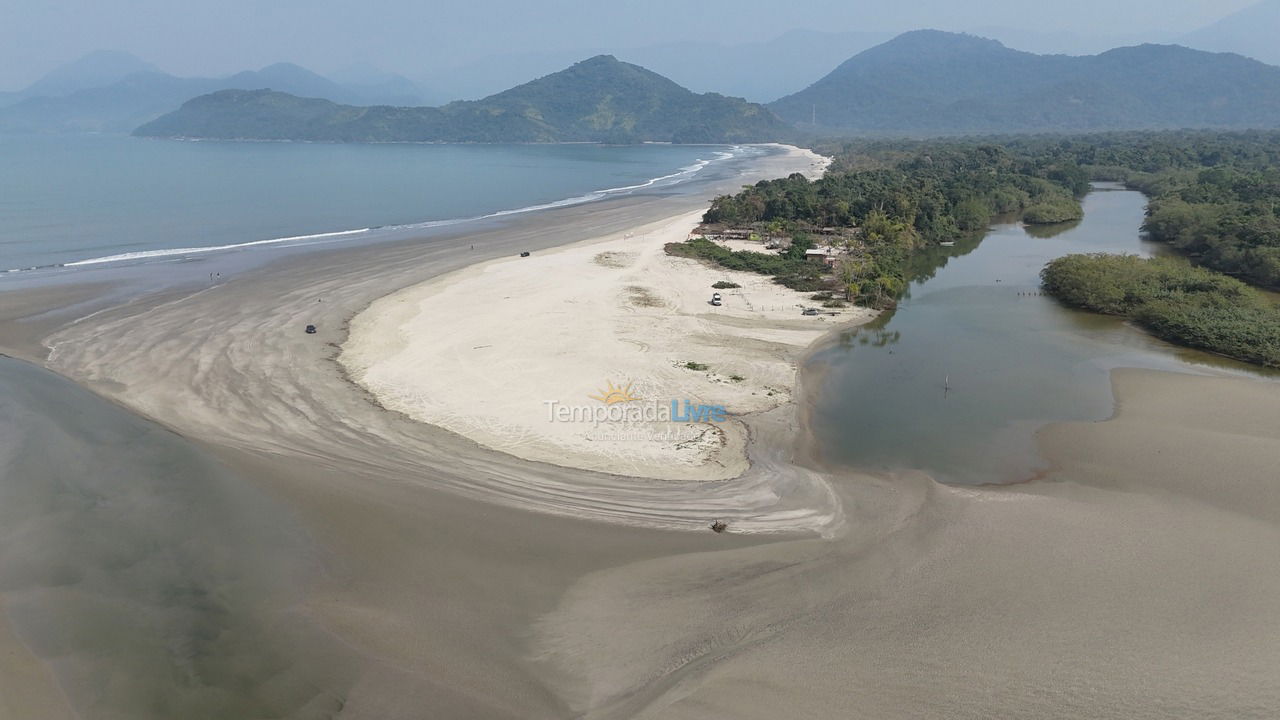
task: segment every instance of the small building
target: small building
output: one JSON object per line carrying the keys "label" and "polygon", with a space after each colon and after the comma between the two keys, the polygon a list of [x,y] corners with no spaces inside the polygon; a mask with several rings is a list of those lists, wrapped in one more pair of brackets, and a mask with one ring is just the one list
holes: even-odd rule
{"label": "small building", "polygon": [[837,263],[839,259],[838,253],[830,248],[814,248],[806,250],[805,257],[807,261],[823,264],[829,267],[834,267]]}

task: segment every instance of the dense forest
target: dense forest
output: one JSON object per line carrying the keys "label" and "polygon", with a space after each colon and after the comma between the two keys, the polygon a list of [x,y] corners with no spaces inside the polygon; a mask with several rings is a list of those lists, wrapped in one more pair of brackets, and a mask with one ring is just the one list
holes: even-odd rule
{"label": "dense forest", "polygon": [[[1280,131],[1213,132],[1209,131],[1107,133],[1077,136],[1014,136],[942,143],[943,147],[963,148],[988,144],[1000,147],[1019,167],[1050,168],[1049,178],[1079,187],[1088,181],[1118,181],[1149,196],[1150,201],[1144,229],[1153,240],[1167,243],[1197,263],[1266,288],[1280,288]],[[834,155],[833,173],[864,169],[888,158],[908,159],[937,152],[937,141],[889,141],[818,149]]]}
{"label": "dense forest", "polygon": [[[1213,131],[1111,133],[1080,136],[1031,136],[932,141],[874,140],[822,145],[815,149],[834,158],[826,176],[814,182],[799,175],[760,183],[714,201],[704,218],[709,223],[762,227],[794,235],[799,242],[781,256],[729,250],[708,241],[682,244],[671,252],[707,259],[726,267],[771,274],[792,288],[842,293],[847,299],[875,307],[888,307],[906,287],[911,260],[938,244],[981,234],[995,215],[1018,216],[1029,223],[1066,221],[1080,217],[1079,197],[1088,191],[1090,181],[1119,181],[1150,197],[1144,229],[1151,238],[1176,248],[1186,259],[1067,258],[1052,264],[1044,276],[1046,288],[1066,303],[1100,312],[1125,316],[1164,339],[1262,364],[1280,365],[1280,310],[1246,284],[1280,289],[1280,131],[1217,132]],[[823,229],[856,229],[856,234],[847,234],[846,258],[829,271],[804,263],[803,254]]]}
{"label": "dense forest", "polygon": [[[731,252],[710,242],[696,241],[669,249],[674,254],[701,257],[725,267],[773,275],[794,289],[834,292],[872,307],[887,307],[906,286],[908,263],[915,251],[985,232],[996,215],[1018,216],[1035,223],[1063,222],[1081,217],[1079,199],[1090,187],[1084,170],[1068,160],[1021,157],[993,144],[930,143],[917,146],[894,143],[855,143],[821,150],[836,160],[822,179],[811,181],[799,174],[755,184],[735,195],[716,198],[703,219],[710,224],[755,225],[795,238],[790,249],[778,256],[744,251]],[[804,250],[814,245],[816,232],[855,229],[855,233],[839,232],[845,256],[828,275],[804,263]]]}
{"label": "dense forest", "polygon": [[1151,198],[1145,228],[1152,239],[1168,243],[1200,264],[1267,288],[1280,287],[1280,131],[1225,133],[1191,131],[1170,133],[1122,133],[1059,139],[1024,139],[1008,141],[1013,151],[1047,156],[1054,161],[1077,163],[1094,179],[1121,181]]}
{"label": "dense forest", "polygon": [[1123,133],[1052,141],[1020,140],[1023,152],[1036,152],[1082,165],[1094,179],[1115,179],[1144,192],[1150,198],[1144,228],[1151,239],[1167,243],[1200,267],[1169,259],[1143,261],[1121,258],[1064,258],[1045,268],[1045,288],[1063,301],[1100,312],[1125,315],[1158,336],[1174,342],[1273,367],[1280,367],[1280,308],[1240,281],[1272,289],[1280,285],[1280,131],[1223,133],[1187,132],[1152,134]]}

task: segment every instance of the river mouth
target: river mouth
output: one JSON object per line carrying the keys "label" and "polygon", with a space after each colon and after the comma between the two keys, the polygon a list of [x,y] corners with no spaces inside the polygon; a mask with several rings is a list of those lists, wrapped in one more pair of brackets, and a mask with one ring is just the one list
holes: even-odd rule
{"label": "river mouth", "polygon": [[820,376],[809,423],[822,462],[876,472],[922,470],[941,482],[968,485],[1021,482],[1047,467],[1035,448],[1035,432],[1051,422],[1101,420],[1111,417],[1114,406],[1109,377],[1112,368],[1131,367],[1201,373],[1245,374],[1274,377],[1275,373],[1163,343],[1115,318],[1065,308],[1040,290],[1039,272],[1048,261],[1070,253],[1125,253],[1152,257],[1165,249],[1141,237],[1146,200],[1142,194],[1112,185],[1098,185],[1084,200],[1084,220],[1067,226],[1029,228],[1013,223],[995,225],[980,242],[961,243],[925,258],[899,308],[869,325],[844,332],[811,356],[807,369]]}

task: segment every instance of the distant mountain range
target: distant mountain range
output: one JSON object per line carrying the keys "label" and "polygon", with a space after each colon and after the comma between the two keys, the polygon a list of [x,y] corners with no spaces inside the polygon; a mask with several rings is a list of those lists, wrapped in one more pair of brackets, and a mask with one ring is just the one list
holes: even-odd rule
{"label": "distant mountain range", "polygon": [[338,102],[414,105],[421,102],[421,94],[413,83],[396,75],[364,73],[361,82],[339,83],[293,64],[280,63],[222,78],[181,78],[160,71],[153,66],[126,53],[98,51],[53,71],[24,90],[0,98],[0,132],[127,132],[177,107],[190,98],[219,90],[270,88],[309,97],[320,97]]}
{"label": "distant mountain range", "polygon": [[792,130],[762,106],[715,94],[696,94],[651,71],[602,54],[563,70],[477,101],[459,101],[440,107],[357,107],[270,91],[223,91],[195,98],[177,110],[137,129],[137,135],[167,137],[333,141],[492,142],[564,142],[579,141],[619,143],[661,141],[688,143],[762,142],[786,137]]}
{"label": "distant mountain range", "polygon": [[998,42],[974,36],[934,31],[915,31],[854,56],[808,88],[768,105],[781,118],[814,132],[926,135],[964,133],[1070,131],[1197,127],[1274,127],[1280,125],[1280,69],[1238,55],[1209,53],[1178,46],[1150,45],[1122,48],[1091,56],[1039,55],[1009,49]]}
{"label": "distant mountain range", "polygon": [[[765,106],[713,93],[698,94],[652,70],[604,54],[479,100],[423,108],[421,87],[403,77],[368,66],[354,66],[327,78],[286,62],[222,78],[178,78],[124,53],[97,53],[55,71],[23,91],[0,97],[0,131],[136,131],[140,135],[345,141],[528,142],[597,141],[747,142],[810,135],[922,135],[1211,127],[1280,127],[1280,69],[1239,55],[1213,53],[1172,45],[1138,45],[1087,56],[1041,55],[1011,49],[992,39],[938,31],[915,31],[854,54],[812,85]],[[755,88],[778,87],[808,64],[872,41],[871,34],[811,34],[777,39],[775,50],[718,55],[707,47],[651,49],[661,66],[706,88],[716,81],[777,68],[776,75],[757,78]],[[1212,27],[1237,39],[1252,25],[1280,22],[1280,0],[1268,0]],[[807,40],[826,45],[797,64],[782,49]],[[534,72],[532,61],[503,73]]]}
{"label": "distant mountain range", "polygon": [[854,54],[891,39],[894,34],[879,32],[823,32],[807,30],[792,30],[767,41],[735,43],[710,37],[697,43],[678,42],[623,49],[587,47],[494,56],[458,65],[426,69],[420,72],[421,84],[446,95],[442,100],[475,99],[499,92],[536,76],[552,73],[584,57],[608,54],[652,70],[696,92],[716,92],[757,102],[768,102],[795,91]]}
{"label": "distant mountain range", "polygon": [[1244,9],[1206,27],[1178,38],[1177,44],[1208,51],[1238,53],[1274,65],[1280,65],[1280,0],[1265,0],[1257,4]]}
{"label": "distant mountain range", "polygon": [[110,85],[134,74],[160,72],[156,66],[125,52],[105,50],[99,50],[88,54],[74,61],[53,70],[25,89],[21,94],[30,97],[42,96],[53,97],[66,95],[77,91]]}

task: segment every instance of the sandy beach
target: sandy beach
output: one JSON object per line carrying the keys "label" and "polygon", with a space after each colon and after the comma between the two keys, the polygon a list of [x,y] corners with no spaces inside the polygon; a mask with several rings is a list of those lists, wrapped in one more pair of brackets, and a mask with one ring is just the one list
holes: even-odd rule
{"label": "sandy beach", "polygon": [[[1,685],[0,718],[79,716],[160,717],[176,698],[252,695],[277,717],[400,718],[870,717],[877,718],[1269,718],[1280,708],[1279,499],[1273,465],[1280,452],[1280,384],[1129,370],[1113,372],[1117,416],[1104,422],[1055,424],[1038,435],[1049,472],[1007,487],[949,487],[916,473],[871,475],[796,462],[802,353],[834,323],[797,317],[794,296],[750,282],[715,311],[704,303],[719,272],[663,255],[660,244],[687,231],[712,194],[763,178],[822,169],[813,155],[792,150],[761,159],[742,175],[697,195],[639,197],[541,213],[496,227],[419,242],[327,252],[231,277],[224,283],[96,311],[79,321],[48,313],[58,294],[19,297],[0,318],[3,351],[43,364],[108,401],[94,412],[128,411],[155,438],[180,437],[208,459],[227,492],[178,495],[157,524],[139,500],[111,528],[167,527],[180,538],[186,517],[218,550],[217,561],[191,563],[217,591],[194,617],[256,632],[252,646],[281,650],[273,665],[213,662],[214,668],[256,668],[239,684],[199,663],[172,686],[160,673],[144,693],[111,695],[85,678],[155,667],[60,638],[39,622],[41,592],[94,601],[98,587],[66,573],[18,572],[1,560],[0,666],[25,686]],[[618,448],[585,449],[581,436],[538,423],[548,399],[588,403],[609,380],[728,406],[737,416],[722,445],[690,450],[656,444],[624,464]],[[188,625],[175,620],[145,639],[168,660],[171,647],[196,647],[214,662],[246,646],[188,645]],[[178,558],[130,580],[161,598]],[[39,545],[39,535],[6,536],[7,558]],[[169,547],[168,535],[135,538],[138,548]],[[176,487],[203,489],[202,475],[176,478]],[[712,518],[729,522],[728,534],[708,531]],[[47,517],[77,520],[56,506]]]}
{"label": "sandy beach", "polygon": [[[428,475],[436,487],[525,509],[663,528],[698,529],[721,515],[741,532],[822,531],[838,524],[838,512],[827,488],[808,470],[760,464],[731,482],[708,483],[702,471],[679,483],[646,483],[617,473],[568,472],[561,465],[512,463],[513,457],[497,455],[454,433],[384,409],[368,391],[350,382],[347,369],[338,362],[351,320],[397,289],[414,288],[485,261],[532,260],[518,254],[577,242],[587,246],[657,224],[686,223],[706,206],[707,194],[692,196],[651,196],[549,212],[506,225],[429,244],[416,243],[338,252],[246,274],[243,278],[152,303],[105,310],[47,336],[48,365],[137,410],[194,437],[234,448],[341,460],[390,474]],[[710,187],[708,195],[780,173],[820,171],[824,161],[807,151],[789,150],[755,161],[747,175]],[[545,413],[549,389],[534,388],[537,414]],[[611,378],[589,378],[591,394]],[[299,329],[319,320],[317,334],[307,335]],[[814,322],[799,327],[823,329],[831,324]]]}
{"label": "sandy beach", "polygon": [[[790,401],[798,354],[831,329],[871,319],[873,312],[853,307],[821,316],[801,316],[801,307],[818,305],[805,293],[791,291],[758,274],[719,270],[693,260],[667,256],[664,245],[684,241],[699,222],[700,211],[637,228],[618,237],[598,238],[527,258],[508,258],[479,265],[381,298],[354,319],[339,359],[353,379],[371,392],[382,406],[524,459],[629,476],[675,480],[724,480],[739,476],[747,469],[747,431],[737,416],[774,409]],[[582,421],[556,417],[554,405],[607,409],[606,398],[618,406],[669,412],[671,402],[720,405],[730,415],[722,422],[676,422],[670,419]],[[721,291],[724,305],[709,304],[716,281],[739,286]],[[607,398],[611,386],[625,395]]]}

